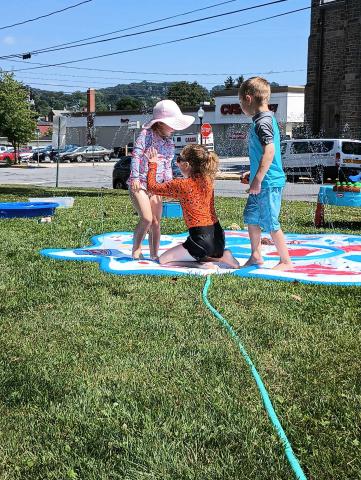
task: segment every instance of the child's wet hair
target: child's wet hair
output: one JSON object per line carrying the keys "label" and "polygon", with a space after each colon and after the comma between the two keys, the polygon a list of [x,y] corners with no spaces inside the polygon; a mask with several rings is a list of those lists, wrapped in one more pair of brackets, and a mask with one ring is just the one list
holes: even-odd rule
{"label": "child's wet hair", "polygon": [[183,148],[180,155],[182,160],[187,161],[190,165],[192,170],[191,173],[191,177],[201,176],[204,177],[209,177],[214,179],[218,171],[219,159],[215,152],[207,150],[204,146],[196,144],[190,144]]}
{"label": "child's wet hair", "polygon": [[248,95],[253,97],[255,101],[259,105],[269,101],[271,93],[271,88],[269,82],[265,79],[261,77],[251,77],[242,83],[239,89],[239,97],[240,99],[244,98]]}

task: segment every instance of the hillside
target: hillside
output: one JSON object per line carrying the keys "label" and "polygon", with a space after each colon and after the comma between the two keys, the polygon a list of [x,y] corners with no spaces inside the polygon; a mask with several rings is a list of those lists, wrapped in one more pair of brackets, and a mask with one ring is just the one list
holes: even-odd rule
{"label": "hillside", "polygon": [[[117,110],[118,102],[122,99],[122,108],[134,108],[145,109],[152,108],[155,103],[161,99],[166,98],[168,90],[173,84],[174,87],[174,82],[155,83],[155,82],[142,81],[138,83],[121,84],[111,87],[96,89],[96,111]],[[81,111],[86,105],[86,91],[77,91],[70,94],[59,91],[50,91],[32,88],[32,96],[35,102],[35,106],[40,115],[45,116],[53,109],[67,109]],[[208,90],[204,90],[209,95]]]}

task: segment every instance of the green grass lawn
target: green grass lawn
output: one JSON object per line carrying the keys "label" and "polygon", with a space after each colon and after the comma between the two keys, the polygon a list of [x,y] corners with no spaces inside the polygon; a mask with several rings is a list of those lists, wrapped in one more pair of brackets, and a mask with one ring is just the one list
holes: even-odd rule
{"label": "green grass lawn", "polygon": [[[123,277],[100,272],[96,263],[56,262],[39,255],[39,249],[86,246],[91,236],[106,231],[132,230],[136,222],[126,191],[60,190],[55,194],[76,196],[75,208],[58,210],[52,223],[40,224],[34,219],[0,220],[0,480],[115,480],[162,479],[217,480],[288,480],[293,478],[281,445],[269,421],[248,368],[228,335],[204,306],[200,297],[205,279],[189,277]],[[262,377],[284,428],[308,479],[326,480],[361,479],[360,444],[361,411],[360,377],[360,288],[317,286],[217,276],[212,279],[209,299],[236,330]],[[285,231],[314,232],[312,224],[314,204],[284,202],[282,222]],[[327,211],[331,231],[361,233],[361,221],[357,210],[339,208]],[[223,226],[241,222],[242,201],[238,199],[217,199],[217,207]],[[54,190],[0,186],[0,201],[24,200],[33,195],[54,194]],[[163,219],[163,233],[185,231],[183,221]]]}

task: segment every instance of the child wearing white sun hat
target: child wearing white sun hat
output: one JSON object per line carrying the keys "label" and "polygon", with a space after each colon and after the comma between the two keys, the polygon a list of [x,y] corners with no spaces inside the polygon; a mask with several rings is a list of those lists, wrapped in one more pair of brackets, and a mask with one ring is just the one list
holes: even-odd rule
{"label": "child wearing white sun hat", "polygon": [[132,201],[138,213],[140,218],[134,232],[132,254],[134,259],[142,258],[141,245],[147,232],[149,231],[149,241],[150,255],[151,259],[157,259],[160,241],[160,221],[162,213],[162,196],[149,194],[147,188],[148,160],[146,153],[150,148],[154,148],[158,151],[157,182],[161,183],[172,179],[172,170],[171,166],[175,151],[172,136],[173,132],[188,128],[196,119],[192,116],[183,114],[177,104],[171,100],[162,100],[154,106],[152,119],[142,126],[142,130],[135,143],[132,154],[131,171],[128,182]]}

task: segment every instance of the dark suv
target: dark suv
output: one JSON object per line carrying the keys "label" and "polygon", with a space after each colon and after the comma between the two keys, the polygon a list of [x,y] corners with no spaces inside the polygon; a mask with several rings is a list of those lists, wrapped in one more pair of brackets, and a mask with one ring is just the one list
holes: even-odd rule
{"label": "dark suv", "polygon": [[115,163],[113,171],[113,189],[128,189],[127,183],[126,183],[130,175],[130,169],[132,156],[123,156]]}
{"label": "dark suv", "polygon": [[[115,163],[113,171],[113,189],[128,189],[127,181],[130,175],[130,172],[132,156],[123,156]],[[172,166],[173,178],[182,178],[182,175],[180,171],[176,162],[176,155],[172,161]]]}
{"label": "dark suv", "polygon": [[54,158],[57,152],[52,148],[52,145],[49,145],[49,146],[37,148],[32,150],[33,156],[33,160],[36,161],[39,159],[39,161],[44,162],[48,162],[53,161]]}
{"label": "dark suv", "polygon": [[65,152],[72,148],[78,146],[71,144],[69,144],[59,150],[57,149],[53,149],[52,145],[49,145],[45,147],[40,147],[38,150],[37,148],[32,150],[33,155],[32,158],[35,162],[39,159],[40,162],[51,162],[56,161],[56,158],[58,154],[58,152],[61,153]]}

